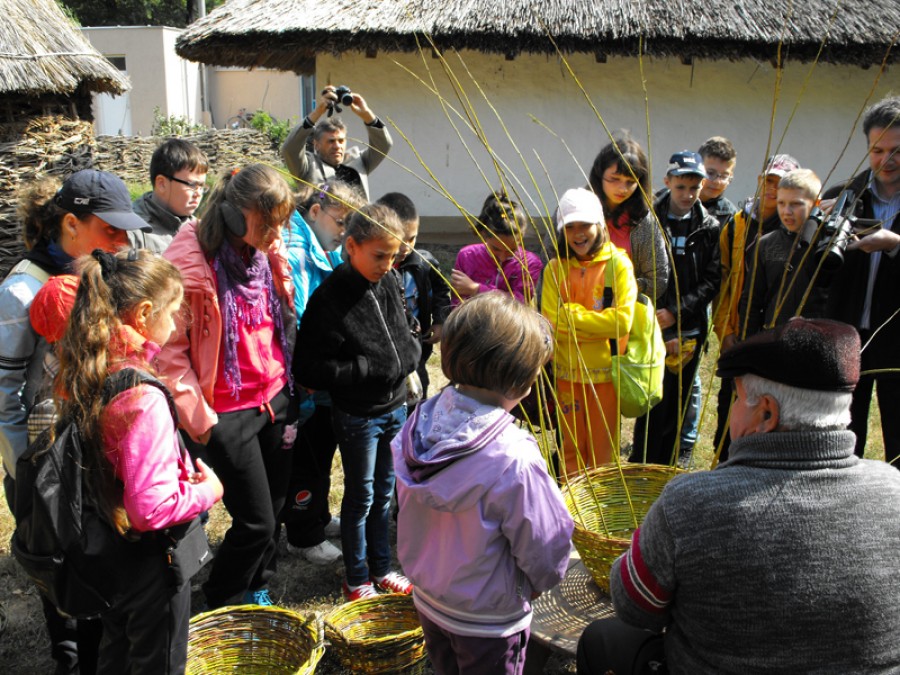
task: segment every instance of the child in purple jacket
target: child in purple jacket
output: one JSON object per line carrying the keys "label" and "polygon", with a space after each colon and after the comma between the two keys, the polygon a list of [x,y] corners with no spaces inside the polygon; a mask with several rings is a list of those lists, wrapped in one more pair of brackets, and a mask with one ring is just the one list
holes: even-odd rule
{"label": "child in purple jacket", "polygon": [[527,227],[527,215],[519,204],[502,195],[490,194],[485,201],[475,224],[475,232],[483,242],[462,248],[459,252],[451,275],[450,284],[455,292],[451,297],[454,306],[475,295],[493,290],[499,290],[508,293],[521,302],[529,303],[533,301],[543,265],[539,257],[523,248],[522,243]]}
{"label": "child in purple jacket", "polygon": [[439,394],[420,405],[392,443],[398,495],[398,558],[414,586],[413,598],[424,630],[427,651],[437,675],[465,672],[470,675],[521,674],[532,616],[531,601],[563,579],[568,561],[573,523],[533,437],[515,425],[510,410],[528,393],[541,367],[552,357],[552,342],[548,323],[535,311],[505,294],[494,292],[477,296],[453,312],[444,325],[441,343],[442,369],[452,383]]}

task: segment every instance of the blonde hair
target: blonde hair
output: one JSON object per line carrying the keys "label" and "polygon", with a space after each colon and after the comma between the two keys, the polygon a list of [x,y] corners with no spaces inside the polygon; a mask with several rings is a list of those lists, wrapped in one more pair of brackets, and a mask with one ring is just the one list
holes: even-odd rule
{"label": "blonde hair", "polygon": [[499,393],[509,398],[517,398],[525,394],[533,384],[541,367],[549,361],[553,352],[553,342],[548,321],[532,308],[499,291],[493,291],[472,297],[451,313],[443,326],[441,342],[441,366],[444,374],[452,383],[478,387]]}
{"label": "blonde hair", "polygon": [[104,455],[100,422],[103,409],[103,389],[110,372],[109,346],[117,329],[142,301],[150,300],[155,313],[170,305],[182,292],[182,280],[178,269],[167,260],[147,250],[122,251],[114,255],[98,250],[77,260],[80,280],[66,331],[58,344],[60,367],[55,382],[61,419],[75,421],[84,439],[84,456],[88,488],[103,513],[122,533],[128,529],[127,519],[122,508],[121,487]]}
{"label": "blonde hair", "polygon": [[800,168],[790,171],[779,180],[778,189],[794,189],[802,191],[805,197],[811,200],[817,199],[822,187],[821,181],[815,173],[809,169]]}
{"label": "blonde hair", "polygon": [[257,163],[233,170],[218,179],[207,200],[197,230],[197,237],[203,251],[208,254],[217,252],[225,241],[228,230],[222,212],[221,205],[225,201],[236,207],[255,211],[263,215],[269,227],[274,228],[284,223],[290,216],[294,208],[294,198],[286,181],[276,170],[266,165]]}
{"label": "blonde hair", "polygon": [[356,243],[360,244],[370,239],[383,239],[401,241],[405,238],[405,230],[399,218],[394,210],[386,206],[374,203],[369,203],[353,213],[346,225],[345,237],[352,237]]}

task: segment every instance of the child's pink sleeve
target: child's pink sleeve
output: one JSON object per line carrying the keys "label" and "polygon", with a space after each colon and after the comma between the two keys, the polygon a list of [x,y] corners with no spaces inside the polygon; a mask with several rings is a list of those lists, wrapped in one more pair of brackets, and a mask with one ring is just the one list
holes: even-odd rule
{"label": "child's pink sleeve", "polygon": [[217,501],[212,489],[207,483],[191,484],[189,479],[194,468],[183,461],[177,435],[166,398],[160,390],[150,385],[140,385],[116,396],[105,409],[103,417],[103,436],[107,457],[113,464],[117,476],[122,482],[124,507],[134,529],[138,531],[155,531],[190,520],[211,507]]}

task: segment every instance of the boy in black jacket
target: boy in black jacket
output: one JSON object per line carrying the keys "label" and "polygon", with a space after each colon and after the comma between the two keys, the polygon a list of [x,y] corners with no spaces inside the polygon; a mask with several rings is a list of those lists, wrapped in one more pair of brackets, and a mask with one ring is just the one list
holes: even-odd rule
{"label": "boy in black jacket", "polygon": [[746,321],[746,338],[761,331],[784,323],[794,316],[818,318],[824,315],[829,275],[824,269],[819,269],[819,259],[803,236],[803,229],[815,207],[821,188],[821,181],[812,170],[800,168],[787,173],[780,181],[777,194],[777,207],[780,223],[780,228],[765,235],[749,248],[746,255],[744,284],[739,307],[740,316]]}
{"label": "boy in black jacket", "polygon": [[[702,159],[698,153],[683,150],[670,157],[665,183],[669,190],[654,205],[655,213],[666,236],[671,258],[669,282],[666,292],[658,301],[657,316],[667,348],[667,369],[664,376],[662,401],[636,422],[631,460],[662,464],[672,464],[679,435],[679,420],[689,401],[691,389],[708,333],[708,306],[719,290],[720,277],[719,222],[707,212],[698,199],[706,175]],[[687,465],[692,448],[681,448],[681,463]],[[684,345],[694,340],[693,352],[689,357]]]}
{"label": "boy in black jacket", "polygon": [[404,293],[408,311],[419,323],[422,353],[416,370],[422,384],[423,398],[427,398],[429,381],[426,364],[433,350],[433,345],[440,342],[442,325],[451,311],[450,288],[440,271],[437,260],[426,250],[415,248],[419,227],[419,215],[411,199],[402,193],[392,192],[381,197],[377,203],[391,208],[398,215],[404,230],[404,238],[395,265],[401,274]]}

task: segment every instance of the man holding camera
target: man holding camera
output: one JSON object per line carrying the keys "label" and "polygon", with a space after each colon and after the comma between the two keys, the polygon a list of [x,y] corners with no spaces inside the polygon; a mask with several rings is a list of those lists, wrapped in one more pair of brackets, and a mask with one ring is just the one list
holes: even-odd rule
{"label": "man holding camera", "polygon": [[876,382],[886,460],[900,467],[900,420],[900,255],[900,109],[900,97],[894,96],[882,100],[867,110],[863,119],[863,130],[867,140],[870,169],[859,174],[843,185],[833,187],[825,193],[824,198],[835,198],[844,190],[851,190],[859,199],[856,216],[877,220],[882,226],[869,234],[862,233],[848,244],[843,264],[831,285],[826,315],[851,324],[858,329],[862,342],[862,375],[853,395],[850,429],[857,434],[855,453],[862,457],[865,447],[870,403]]}
{"label": "man holding camera", "polygon": [[[303,184],[317,185],[335,178],[358,188],[369,199],[368,174],[380,164],[392,146],[392,139],[384,124],[367,105],[363,97],[343,86],[339,87],[328,85],[324,90],[316,108],[297,126],[292,130],[282,147],[282,155],[289,172]],[[346,127],[340,118],[332,116],[334,112],[342,112],[341,104],[346,106],[364,122],[368,130],[368,147],[364,149],[355,146],[348,149]],[[309,136],[313,136],[312,151],[306,149]]]}

